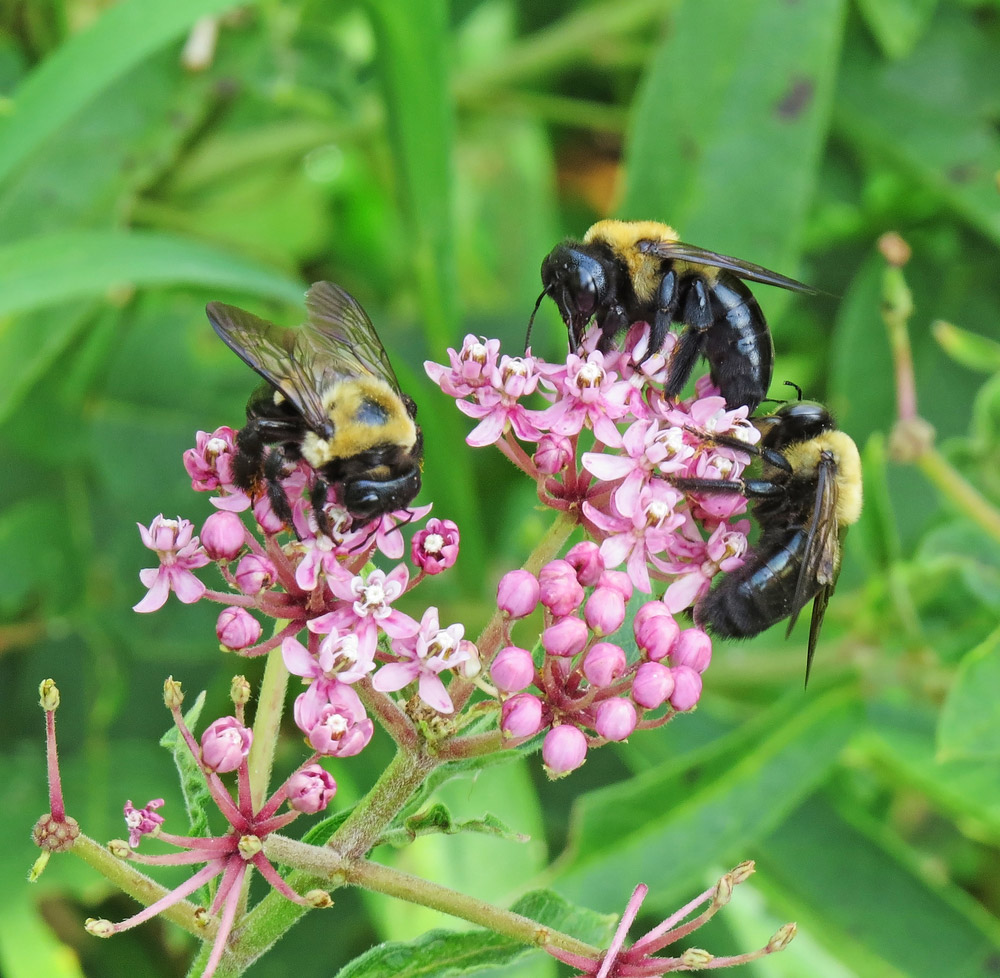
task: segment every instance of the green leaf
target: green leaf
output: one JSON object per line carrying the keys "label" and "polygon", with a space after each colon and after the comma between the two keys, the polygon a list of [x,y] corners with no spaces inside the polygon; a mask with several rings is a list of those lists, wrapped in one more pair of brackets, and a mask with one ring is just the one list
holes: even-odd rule
{"label": "green leaf", "polygon": [[974,371],[992,374],[1000,372],[1000,343],[990,338],[960,328],[950,323],[939,320],[931,325],[933,336],[944,350],[952,359]]}
{"label": "green leaf", "polygon": [[511,841],[522,842],[527,841],[527,836],[513,832],[502,820],[489,813],[485,813],[480,819],[455,820],[447,806],[441,803],[435,803],[415,814],[404,819],[402,828],[398,828],[385,833],[380,841],[399,847],[406,846],[422,835],[439,834],[452,835],[462,832],[469,832],[490,835]]}
{"label": "green leaf", "polygon": [[[445,978],[449,976],[470,975],[485,970],[507,966],[537,949],[498,934],[480,929],[463,933],[439,929],[425,934],[413,941],[387,943],[371,949],[340,970],[335,978],[384,978],[387,974],[397,978]],[[575,906],[556,894],[546,891],[537,891],[524,896],[511,907],[511,911],[536,921],[542,925],[568,933],[583,941],[603,947],[609,942],[618,920],[615,916],[603,915]]]}
{"label": "green leaf", "polygon": [[843,0],[816,0],[810,3],[780,4],[765,0],[703,0],[680,5],[664,43],[654,58],[638,98],[626,150],[626,189],[623,210],[629,217],[665,219],[679,230],[682,239],[793,274],[828,125],[845,7]]}
{"label": "green leaf", "polygon": [[995,694],[1000,687],[1000,627],[963,658],[942,710],[938,731],[938,748],[945,759],[977,757],[996,760],[1000,755],[1000,698]]}
{"label": "green leaf", "polygon": [[900,58],[910,53],[926,29],[939,0],[858,0],[857,5],[869,28],[885,54],[892,58]]}
{"label": "green leaf", "polygon": [[[188,815],[191,836],[205,836],[209,834],[207,811],[211,803],[211,797],[206,784],[204,775],[177,727],[173,725],[161,738],[160,745],[171,752],[180,776],[180,782]],[[193,731],[206,701],[206,692],[202,690],[191,707],[183,716],[188,729]]]}
{"label": "green leaf", "polygon": [[619,903],[626,888],[642,881],[655,884],[649,898],[656,903],[679,895],[701,880],[708,865],[738,861],[754,839],[768,832],[826,777],[857,723],[857,710],[853,692],[841,689],[804,700],[801,693],[790,697],[755,722],[684,758],[655,768],[631,780],[579,797],[573,812],[570,846],[558,865],[560,890],[607,910]]}
{"label": "green leaf", "polygon": [[221,12],[235,5],[232,0],[173,0],[169,3],[151,4],[144,0],[126,0],[107,9],[91,27],[72,37],[28,76],[18,88],[0,120],[0,183],[66,121],[91,101],[95,96],[158,48],[180,36],[200,17]]}

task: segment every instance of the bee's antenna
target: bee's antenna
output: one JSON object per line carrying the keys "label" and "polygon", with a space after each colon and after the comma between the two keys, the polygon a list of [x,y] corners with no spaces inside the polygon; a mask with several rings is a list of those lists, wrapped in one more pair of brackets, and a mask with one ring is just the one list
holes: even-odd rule
{"label": "bee's antenna", "polygon": [[550,287],[546,287],[539,296],[536,302],[528,323],[525,341],[525,352],[528,349],[533,322],[536,314],[544,297],[549,294]]}
{"label": "bee's antenna", "polygon": [[795,389],[798,396],[797,398],[800,402],[802,399],[802,391],[801,387],[793,382],[787,380],[783,382],[785,386],[789,386]]}

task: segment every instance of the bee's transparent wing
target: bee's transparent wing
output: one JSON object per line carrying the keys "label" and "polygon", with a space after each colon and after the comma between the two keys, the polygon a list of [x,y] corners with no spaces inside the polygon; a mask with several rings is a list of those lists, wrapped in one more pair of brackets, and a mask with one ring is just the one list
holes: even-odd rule
{"label": "bee's transparent wing", "polygon": [[285,329],[237,307],[219,302],[211,302],[205,307],[208,317],[218,335],[243,361],[284,395],[286,399],[298,409],[309,427],[319,431],[327,424],[327,418],[320,394],[321,389],[315,373],[316,365],[312,357],[302,357],[299,348],[299,331]]}

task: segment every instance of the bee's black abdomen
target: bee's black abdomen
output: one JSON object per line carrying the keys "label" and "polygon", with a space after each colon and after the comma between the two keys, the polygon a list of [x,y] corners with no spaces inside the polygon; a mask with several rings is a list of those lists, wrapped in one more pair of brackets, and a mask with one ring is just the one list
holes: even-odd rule
{"label": "bee's black abdomen", "polygon": [[804,528],[792,528],[778,540],[771,539],[771,546],[763,546],[751,552],[746,562],[739,568],[725,575],[719,585],[700,601],[695,610],[695,622],[721,637],[750,638],[790,615],[808,534]]}

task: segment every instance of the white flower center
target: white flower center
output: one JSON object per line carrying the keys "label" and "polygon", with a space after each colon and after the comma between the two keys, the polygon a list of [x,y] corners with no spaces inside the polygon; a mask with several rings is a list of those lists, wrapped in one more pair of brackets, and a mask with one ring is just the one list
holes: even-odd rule
{"label": "white flower center", "polygon": [[423,545],[423,549],[426,553],[433,554],[440,554],[444,545],[444,539],[440,534],[432,533],[425,538]]}
{"label": "white flower center", "polygon": [[348,721],[340,713],[333,713],[324,721],[323,726],[329,733],[332,739],[340,740],[347,731],[349,726]]}
{"label": "white flower center", "polygon": [[603,368],[595,364],[587,363],[582,366],[577,375],[577,383],[582,388],[591,388],[600,387],[604,377],[604,372]]}

